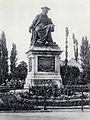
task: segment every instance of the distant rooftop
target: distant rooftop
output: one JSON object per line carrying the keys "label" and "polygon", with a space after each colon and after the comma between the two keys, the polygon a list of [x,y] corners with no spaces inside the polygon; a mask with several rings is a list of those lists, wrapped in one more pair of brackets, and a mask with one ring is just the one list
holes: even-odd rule
{"label": "distant rooftop", "polygon": [[[68,65],[70,66],[74,66],[79,68],[80,72],[82,69],[81,68],[81,64],[73,58],[72,59],[68,61]],[[65,65],[65,61],[61,60],[59,61],[61,66]]]}

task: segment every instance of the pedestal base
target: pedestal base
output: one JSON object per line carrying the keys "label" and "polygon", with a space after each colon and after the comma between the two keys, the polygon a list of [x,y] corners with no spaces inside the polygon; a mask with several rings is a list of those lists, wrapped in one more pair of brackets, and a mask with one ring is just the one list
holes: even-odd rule
{"label": "pedestal base", "polygon": [[60,56],[59,56],[62,52],[58,46],[58,45],[55,44],[51,46],[31,46],[30,50],[27,53],[28,63],[28,67],[29,69],[26,81],[26,83],[25,87],[37,85],[39,86],[40,84],[40,86],[43,85],[50,85],[54,84],[59,86],[63,84],[62,83],[60,72],[60,68],[59,61]]}

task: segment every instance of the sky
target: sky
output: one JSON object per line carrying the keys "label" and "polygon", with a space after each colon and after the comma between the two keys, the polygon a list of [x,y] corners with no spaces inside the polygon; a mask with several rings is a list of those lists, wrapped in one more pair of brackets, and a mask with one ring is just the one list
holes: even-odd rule
{"label": "sky", "polygon": [[25,53],[28,49],[29,48],[31,35],[29,32],[29,27],[31,24],[36,15],[41,13],[41,7],[43,6],[47,6],[51,9],[48,14],[48,15],[52,20],[55,26],[55,31],[53,34],[53,41],[55,41],[63,51],[62,56],[61,54],[61,59],[64,59],[65,57],[65,28],[67,27],[69,28],[68,45],[68,57],[69,59],[74,57],[73,49],[73,45],[72,34],[75,33],[76,39],[77,39],[79,43],[79,47],[80,49],[81,41],[81,40],[83,36],[87,36],[88,40],[90,40],[90,0],[0,0],[0,34],[3,30],[4,31],[6,35],[7,45],[9,51],[9,55],[12,47],[12,45],[13,41],[16,44],[18,53],[18,61],[27,61],[27,57]]}

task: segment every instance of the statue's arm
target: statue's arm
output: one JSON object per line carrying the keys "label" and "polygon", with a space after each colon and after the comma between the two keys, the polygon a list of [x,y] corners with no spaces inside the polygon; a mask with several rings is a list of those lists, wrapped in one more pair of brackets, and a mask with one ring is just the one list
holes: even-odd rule
{"label": "statue's arm", "polygon": [[49,23],[51,26],[51,32],[54,32],[54,28],[55,26],[50,18],[49,19]]}
{"label": "statue's arm", "polygon": [[33,21],[30,27],[29,26],[29,31],[31,34],[31,30],[35,28],[34,27],[38,20],[39,16],[38,14]]}

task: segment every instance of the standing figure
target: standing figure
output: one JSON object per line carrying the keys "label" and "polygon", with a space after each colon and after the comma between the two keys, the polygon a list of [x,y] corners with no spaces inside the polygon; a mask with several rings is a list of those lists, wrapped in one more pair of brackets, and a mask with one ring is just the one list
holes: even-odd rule
{"label": "standing figure", "polygon": [[36,16],[32,23],[32,24],[29,28],[29,32],[31,33],[32,31],[31,44],[31,45],[35,45],[44,44],[52,43],[53,42],[51,34],[51,32],[54,32],[54,24],[53,24],[51,19],[47,16],[47,14],[50,9],[51,8],[45,7],[40,8],[42,9],[42,13]]}

